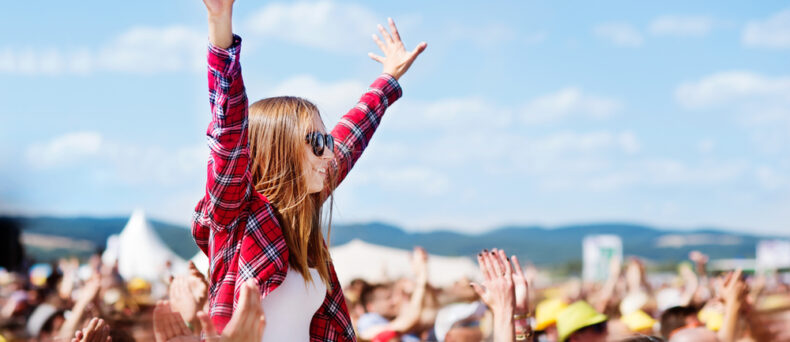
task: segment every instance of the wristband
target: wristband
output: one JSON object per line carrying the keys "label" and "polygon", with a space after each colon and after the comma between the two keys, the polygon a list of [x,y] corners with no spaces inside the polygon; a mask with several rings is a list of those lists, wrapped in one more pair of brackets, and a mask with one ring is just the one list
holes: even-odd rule
{"label": "wristband", "polygon": [[531,331],[527,333],[517,333],[515,336],[515,340],[518,341],[527,341],[529,337],[530,338],[532,337],[532,333]]}

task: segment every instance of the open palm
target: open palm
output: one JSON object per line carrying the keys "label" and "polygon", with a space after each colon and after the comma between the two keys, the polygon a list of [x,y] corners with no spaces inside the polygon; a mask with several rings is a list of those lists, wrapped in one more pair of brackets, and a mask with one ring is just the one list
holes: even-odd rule
{"label": "open palm", "polygon": [[372,37],[384,55],[383,57],[372,53],[367,54],[374,60],[383,64],[383,72],[389,74],[398,80],[408,70],[414,61],[427,47],[427,43],[421,42],[413,51],[407,51],[393,20],[389,17],[388,21],[391,34],[381,25],[377,25],[382,38],[380,38],[374,33]]}

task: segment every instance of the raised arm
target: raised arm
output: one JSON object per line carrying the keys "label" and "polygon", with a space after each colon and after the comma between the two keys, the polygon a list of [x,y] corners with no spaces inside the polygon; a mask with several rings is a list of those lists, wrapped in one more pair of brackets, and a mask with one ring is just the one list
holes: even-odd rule
{"label": "raised arm", "polygon": [[205,252],[207,244],[209,228],[217,231],[234,229],[239,221],[240,212],[245,201],[251,194],[249,160],[247,97],[242,79],[239,61],[241,38],[232,34],[231,20],[233,0],[204,0],[208,13],[209,32],[208,73],[209,98],[211,106],[212,117],[207,132],[210,155],[205,196],[196,209],[196,223],[193,227],[193,234],[199,247]]}
{"label": "raised arm", "polygon": [[204,0],[208,14],[209,38],[209,42],[214,46],[222,49],[226,49],[231,46],[233,42],[232,23],[232,7],[235,0]]}
{"label": "raised arm", "polygon": [[363,94],[359,101],[340,121],[332,130],[332,134],[335,139],[335,158],[337,165],[337,173],[336,186],[342,181],[366,148],[386,109],[400,97],[402,93],[398,80],[410,67],[414,61],[425,49],[428,44],[421,42],[413,51],[407,51],[403,43],[393,20],[388,18],[391,34],[379,24],[378,29],[382,36],[381,40],[375,33],[372,37],[383,53],[383,57],[372,53],[368,53],[372,59],[382,64],[383,72],[371,85],[367,92]]}

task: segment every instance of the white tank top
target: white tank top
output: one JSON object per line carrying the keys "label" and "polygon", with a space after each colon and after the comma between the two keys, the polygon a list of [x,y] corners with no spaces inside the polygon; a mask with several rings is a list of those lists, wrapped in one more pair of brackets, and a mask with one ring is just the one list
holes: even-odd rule
{"label": "white tank top", "polygon": [[316,269],[309,268],[313,280],[312,283],[306,284],[302,275],[290,267],[283,282],[263,299],[262,304],[266,321],[262,341],[309,341],[309,330],[312,317],[324,301],[326,294],[326,287]]}

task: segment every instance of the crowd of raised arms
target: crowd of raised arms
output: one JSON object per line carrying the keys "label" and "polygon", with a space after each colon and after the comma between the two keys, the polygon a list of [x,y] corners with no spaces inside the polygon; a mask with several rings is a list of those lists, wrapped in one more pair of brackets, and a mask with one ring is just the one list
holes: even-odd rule
{"label": "crowd of raised arms", "polygon": [[149,265],[162,271],[158,280],[122,279],[116,262],[103,261],[97,253],[83,265],[77,258],[60,259],[46,276],[29,276],[26,258],[0,269],[0,342],[24,340],[90,342],[156,341],[161,342],[208,341],[258,342],[263,341],[571,341],[790,341],[790,292],[785,273],[749,275],[737,270],[715,274],[707,269],[708,256],[694,251],[672,277],[652,278],[639,258],[612,259],[605,281],[585,283],[575,278],[539,282],[537,269],[526,260],[496,248],[478,253],[479,274],[455,280],[453,286],[439,287],[429,281],[428,252],[416,246],[410,256],[413,275],[381,282],[358,278],[344,285],[339,282],[323,231],[326,208],[331,222],[332,196],[370,142],[387,109],[402,96],[400,80],[428,45],[424,42],[407,49],[392,18],[372,36],[380,52],[368,56],[383,68],[357,102],[330,130],[325,126],[319,109],[308,100],[294,96],[271,97],[248,103],[240,62],[242,38],[233,32],[232,19],[234,0],[203,0],[208,14],[208,89],[211,115],[206,133],[209,149],[206,186],[194,212],[191,233],[198,248],[207,256],[210,266],[200,269],[190,262],[187,272],[174,274],[168,265]]}
{"label": "crowd of raised arms", "polygon": [[[479,282],[458,278],[452,286],[438,287],[429,284],[428,254],[419,247],[412,254],[413,275],[378,283],[357,279],[343,286],[358,340],[366,341],[790,341],[790,286],[778,276],[747,276],[738,271],[715,275],[706,270],[706,255],[694,252],[691,261],[682,263],[676,275],[661,282],[652,280],[639,259],[631,259],[622,266],[618,259],[612,262],[609,278],[603,282],[585,283],[572,279],[550,282],[537,287],[535,266],[523,265],[516,256],[508,256],[501,250],[482,251],[477,257],[480,270]],[[191,263],[188,272],[171,276],[164,266],[160,281],[123,280],[118,273],[117,265],[106,265],[97,254],[82,266],[77,259],[60,259],[49,277],[42,279],[31,278],[22,272],[2,271],[0,275],[0,341],[38,340],[43,341],[201,341],[240,341],[261,341],[268,313],[262,311],[261,300],[253,280],[242,285],[238,305],[225,329],[219,334],[207,314],[209,285],[204,275]]]}

